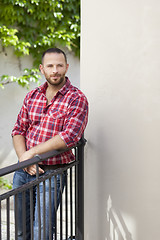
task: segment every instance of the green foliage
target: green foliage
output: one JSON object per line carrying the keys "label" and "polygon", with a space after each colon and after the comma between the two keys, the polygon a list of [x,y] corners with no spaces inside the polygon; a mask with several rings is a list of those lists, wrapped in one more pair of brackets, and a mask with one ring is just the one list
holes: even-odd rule
{"label": "green foliage", "polygon": [[17,36],[18,35],[16,35],[18,31],[15,29],[10,28],[10,29],[5,26],[0,26],[0,30],[1,42],[2,46],[9,47],[7,46],[12,46],[14,47],[16,52],[22,55],[25,54],[23,55],[28,55],[29,53],[29,47],[31,47],[30,43],[28,42],[20,41]]}
{"label": "green foliage", "polygon": [[[43,51],[50,47],[58,46],[65,47],[74,52],[77,57],[80,53],[80,0],[12,0],[0,0],[0,43],[4,48],[7,47],[12,46],[17,57],[21,57],[25,55],[31,54],[34,60],[33,67],[37,68],[41,60],[41,55]],[[1,86],[4,85],[8,82],[22,82],[26,80],[25,74],[18,79],[20,80],[16,80],[15,77],[10,77],[6,75],[2,77],[1,82]],[[3,83],[5,78],[5,84]],[[6,81],[7,77],[9,79]]]}
{"label": "green foliage", "polygon": [[18,77],[6,75],[2,75],[0,81],[0,87],[3,88],[5,87],[3,86],[10,83],[14,83],[15,82],[19,84],[20,86],[29,88],[30,83],[33,82],[38,84],[38,85],[40,84],[39,79],[41,77],[38,73],[39,70],[37,69],[26,69],[28,68],[24,69],[24,74],[22,76]]}
{"label": "green foliage", "polygon": [[9,181],[8,179],[3,179],[5,178],[0,177],[0,188],[11,189],[12,189],[12,185]]}

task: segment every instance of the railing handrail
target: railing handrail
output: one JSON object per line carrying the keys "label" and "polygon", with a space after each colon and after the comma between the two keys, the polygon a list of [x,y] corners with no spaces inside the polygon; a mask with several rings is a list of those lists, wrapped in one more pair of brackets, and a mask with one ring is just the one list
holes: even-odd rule
{"label": "railing handrail", "polygon": [[75,161],[71,163],[70,162],[67,166],[60,168],[56,169],[51,173],[49,173],[44,176],[42,176],[40,175],[38,179],[36,179],[31,182],[27,183],[20,187],[16,189],[12,189],[7,191],[7,192],[0,194],[0,199],[1,201],[7,198],[12,196],[16,193],[22,192],[22,190],[26,190],[30,188],[28,186],[32,187],[36,185],[42,181],[43,179],[43,181],[47,179],[49,175],[50,176],[54,176],[58,174],[60,174],[70,168],[71,168],[77,164],[77,160],[75,163]]}
{"label": "railing handrail", "polygon": [[51,157],[53,157],[70,150],[81,145],[85,145],[86,141],[86,140],[83,136],[78,143],[72,147],[66,149],[60,150],[52,150],[43,154],[37,155],[36,154],[33,158],[23,161],[24,162],[19,162],[8,166],[0,169],[0,177],[11,173],[14,172],[19,169],[22,169],[34,164],[39,164],[37,163],[45,160]]}

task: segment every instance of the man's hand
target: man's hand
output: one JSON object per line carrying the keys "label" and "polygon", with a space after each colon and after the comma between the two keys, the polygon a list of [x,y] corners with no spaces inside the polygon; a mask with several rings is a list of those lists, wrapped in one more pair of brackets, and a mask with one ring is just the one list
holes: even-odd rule
{"label": "man's hand", "polygon": [[[33,153],[31,149],[29,150],[24,152],[19,159],[20,162],[30,159],[33,157],[34,157],[35,154]],[[35,175],[36,173],[36,164],[32,165],[24,169],[23,170],[27,172],[27,173],[31,175]],[[44,170],[39,167],[39,174],[45,173],[44,172]]]}
{"label": "man's hand", "polygon": [[[25,169],[26,172],[31,175],[36,175],[36,164],[34,165],[32,165],[26,168]],[[39,167],[39,174],[45,173],[44,172],[44,170]]]}
{"label": "man's hand", "polygon": [[[42,154],[52,150],[55,150],[66,149],[67,147],[66,143],[63,141],[59,135],[57,135],[50,139],[45,142],[39,144],[26,151],[26,146],[25,137],[21,135],[15,135],[13,138],[13,144],[20,162],[30,159],[36,155],[37,154]],[[24,169],[24,171],[28,172],[31,175],[35,175],[36,173],[36,165],[32,165],[34,166],[30,166]],[[39,174],[45,173],[44,172],[40,167],[39,169]]]}

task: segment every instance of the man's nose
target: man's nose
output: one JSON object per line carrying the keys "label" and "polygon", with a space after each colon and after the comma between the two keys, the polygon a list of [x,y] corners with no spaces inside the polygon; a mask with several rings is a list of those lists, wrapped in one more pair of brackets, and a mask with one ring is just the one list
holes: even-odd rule
{"label": "man's nose", "polygon": [[57,72],[57,67],[58,66],[54,65],[52,70],[54,73]]}

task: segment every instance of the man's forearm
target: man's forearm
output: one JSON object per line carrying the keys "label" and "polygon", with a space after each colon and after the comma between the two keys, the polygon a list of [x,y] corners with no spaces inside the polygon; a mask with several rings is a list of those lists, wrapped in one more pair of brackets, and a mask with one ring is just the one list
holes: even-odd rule
{"label": "man's forearm", "polygon": [[56,134],[56,136],[52,138],[45,142],[39,144],[25,152],[22,155],[19,160],[22,161],[29,159],[33,157],[38,154],[42,154],[52,150],[55,150],[66,149],[67,147],[65,143],[58,134],[57,136]]}
{"label": "man's forearm", "polygon": [[25,137],[21,135],[16,135],[14,136],[13,137],[13,145],[15,150],[18,157],[19,158],[21,157],[26,150],[26,148]]}
{"label": "man's forearm", "polygon": [[57,135],[47,141],[39,144],[31,149],[29,150],[34,154],[32,155],[42,154],[52,150],[55,150],[66,149],[67,147],[65,143],[61,138],[59,135]]}

